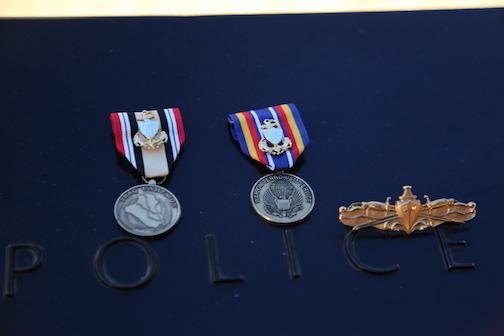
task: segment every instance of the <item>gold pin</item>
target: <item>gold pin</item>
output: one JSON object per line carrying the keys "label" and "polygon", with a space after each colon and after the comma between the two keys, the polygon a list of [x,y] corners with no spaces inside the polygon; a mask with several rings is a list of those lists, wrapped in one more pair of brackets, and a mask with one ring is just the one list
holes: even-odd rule
{"label": "gold pin", "polygon": [[152,120],[153,120],[157,119],[156,112],[158,111],[154,110],[143,110],[140,114],[136,116],[137,121]]}
{"label": "gold pin", "polygon": [[161,126],[157,111],[153,110],[144,110],[136,117],[139,130],[134,136],[133,139],[135,146],[144,148],[150,150],[154,150],[158,149],[161,145],[167,143],[168,139],[168,136],[166,132],[161,130]]}
{"label": "gold pin", "polygon": [[397,200],[394,205],[390,204],[390,197],[387,197],[385,202],[381,202],[373,201],[352,203],[349,207],[339,207],[339,219],[343,224],[353,227],[353,231],[369,227],[373,227],[382,230],[405,231],[408,235],[415,231],[420,231],[431,227],[435,227],[445,222],[450,222],[463,223],[474,218],[476,214],[476,203],[473,202],[465,203],[460,202],[452,198],[449,199],[443,198],[431,201],[428,196],[424,196],[426,203],[422,204],[412,192],[412,186],[403,186],[404,192]]}

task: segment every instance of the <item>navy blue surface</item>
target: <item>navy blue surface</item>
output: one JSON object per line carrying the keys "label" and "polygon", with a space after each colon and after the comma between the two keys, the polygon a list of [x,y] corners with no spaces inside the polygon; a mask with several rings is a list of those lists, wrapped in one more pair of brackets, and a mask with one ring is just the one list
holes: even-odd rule
{"label": "navy blue surface", "polygon": [[[504,270],[501,266],[504,249],[503,201],[504,143],[504,10],[468,11],[283,16],[0,21],[2,165],[0,191],[0,274],[3,270],[4,247],[11,242],[32,242],[43,246],[48,258],[41,269],[18,279],[15,298],[0,298],[0,335],[52,335],[392,335],[503,335]],[[115,152],[108,115],[111,111],[180,106],[186,126],[187,145],[166,187],[177,195],[184,209],[178,228],[162,239],[148,240],[160,257],[160,272],[149,286],[130,292],[115,291],[99,284],[93,273],[93,255],[104,242],[127,234],[117,226],[111,209],[118,194],[139,182]],[[294,172],[309,182],[316,193],[316,207],[309,221],[293,229],[304,277],[296,281],[289,280],[280,229],[262,223],[249,207],[250,186],[267,171],[243,156],[229,135],[225,119],[229,113],[289,102],[297,103],[312,141]],[[347,229],[337,222],[338,207],[356,201],[399,196],[403,184],[412,184],[417,196],[449,197],[478,202],[478,216],[462,229],[448,232],[450,238],[468,240],[468,248],[453,252],[458,260],[475,262],[478,268],[472,272],[446,272],[434,232],[401,239],[362,240],[357,244],[360,258],[378,267],[400,262],[402,270],[389,276],[375,276],[356,271],[347,263],[341,246]],[[246,284],[214,286],[209,283],[204,234],[217,234],[224,271],[246,275]],[[122,278],[142,273],[142,254],[125,247],[110,254],[113,273]]]}

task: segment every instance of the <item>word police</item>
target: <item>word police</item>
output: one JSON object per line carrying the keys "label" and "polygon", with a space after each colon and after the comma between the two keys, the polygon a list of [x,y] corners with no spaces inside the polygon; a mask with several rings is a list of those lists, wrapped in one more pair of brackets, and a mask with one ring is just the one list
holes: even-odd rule
{"label": "word police", "polygon": [[[94,271],[97,281],[107,287],[122,290],[130,290],[139,288],[146,285],[155,278],[159,265],[159,258],[157,253],[146,241],[131,237],[118,237],[105,243],[97,250],[93,262]],[[5,261],[2,293],[2,297],[13,297],[16,293],[16,278],[25,276],[42,268],[47,256],[43,247],[36,244],[12,243],[7,246],[5,252]],[[125,282],[111,276],[107,270],[106,261],[109,252],[120,245],[132,245],[145,255],[146,264],[139,266],[145,268],[145,273],[133,282]],[[243,283],[246,279],[241,275],[234,275],[223,272],[220,261],[217,238],[215,234],[207,234],[205,238],[208,261],[209,279],[211,284],[228,283]],[[360,271],[373,274],[383,274],[399,271],[399,265],[384,267],[371,266],[363,262],[356,253],[357,238],[365,231],[349,231],[346,235],[344,241],[344,250],[346,259],[352,267]],[[474,270],[476,266],[472,263],[464,263],[454,260],[451,249],[465,246],[465,241],[452,241],[448,239],[443,228],[435,228],[434,232],[439,245],[444,263],[448,271],[459,270]],[[301,278],[302,272],[295,245],[294,236],[292,230],[282,230],[282,238],[284,246],[288,272],[291,279]],[[21,262],[28,257],[28,262]]]}

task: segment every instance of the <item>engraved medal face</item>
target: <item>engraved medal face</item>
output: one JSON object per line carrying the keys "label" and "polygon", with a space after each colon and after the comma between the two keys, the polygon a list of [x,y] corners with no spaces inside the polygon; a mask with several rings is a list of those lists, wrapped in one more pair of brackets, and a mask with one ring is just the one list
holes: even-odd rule
{"label": "engraved medal face", "polygon": [[142,236],[153,236],[161,234],[169,230],[176,224],[180,217],[181,213],[181,208],[177,199],[171,192],[164,188],[153,184],[143,184],[131,188],[122,193],[115,203],[114,212],[115,217],[120,226],[127,231],[135,235]]}
{"label": "engraved medal face", "polygon": [[313,208],[315,201],[313,190],[304,180],[292,174],[280,173],[274,173],[265,176],[258,180],[254,185],[251,191],[251,200],[254,210],[262,217],[269,221],[281,224],[288,224],[296,222],[303,219],[310,214]]}

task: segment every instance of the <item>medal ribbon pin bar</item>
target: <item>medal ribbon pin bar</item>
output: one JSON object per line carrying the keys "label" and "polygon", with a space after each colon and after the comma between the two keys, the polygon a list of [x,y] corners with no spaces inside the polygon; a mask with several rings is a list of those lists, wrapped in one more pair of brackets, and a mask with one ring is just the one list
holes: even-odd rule
{"label": "medal ribbon pin bar", "polygon": [[[172,228],[180,218],[181,208],[178,199],[168,190],[158,185],[165,181],[176,160],[185,141],[185,134],[182,119],[179,108],[168,108],[164,109],[151,110],[129,113],[125,112],[111,113],[110,115],[116,148],[129,162],[136,170],[146,183],[129,188],[120,195],[114,206],[114,215],[119,225],[125,230],[135,235],[142,236],[153,236],[161,234]],[[157,177],[160,182],[155,182]]]}
{"label": "medal ribbon pin bar", "polygon": [[254,185],[250,194],[251,202],[254,209],[260,216],[271,222],[281,224],[290,224],[301,220],[308,216],[313,208],[315,200],[313,190],[304,180],[292,174],[283,172],[292,168],[305,149],[309,142],[308,134],[302,121],[298,110],[294,104],[283,104],[276,106],[232,114],[228,118],[232,138],[239,142],[240,148],[243,153],[264,165],[274,172],[259,179]]}

